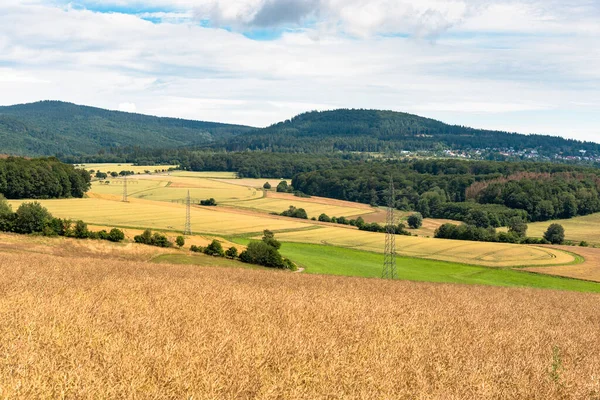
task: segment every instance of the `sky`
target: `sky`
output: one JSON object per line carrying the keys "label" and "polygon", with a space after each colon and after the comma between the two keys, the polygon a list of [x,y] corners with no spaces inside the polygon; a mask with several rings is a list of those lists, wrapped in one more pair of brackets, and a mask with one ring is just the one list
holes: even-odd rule
{"label": "sky", "polygon": [[267,126],[306,111],[345,108],[383,109],[407,112],[471,127],[553,135],[600,142],[600,0],[589,0],[209,0],[0,0],[0,106],[46,100],[59,100],[117,110],[155,115],[260,126]]}

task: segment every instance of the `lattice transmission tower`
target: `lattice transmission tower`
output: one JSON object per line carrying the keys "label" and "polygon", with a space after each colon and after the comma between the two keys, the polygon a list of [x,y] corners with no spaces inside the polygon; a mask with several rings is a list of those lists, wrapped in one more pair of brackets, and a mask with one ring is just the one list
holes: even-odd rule
{"label": "lattice transmission tower", "polygon": [[192,235],[191,224],[191,199],[189,189],[188,192],[186,200],[186,219],[184,231],[184,235]]}
{"label": "lattice transmission tower", "polygon": [[123,197],[122,201],[124,202],[128,202],[127,184],[127,178],[126,174],[123,178]]}
{"label": "lattice transmission tower", "polygon": [[384,255],[384,264],[382,278],[387,279],[397,279],[396,255],[395,236],[396,232],[394,211],[395,209],[395,198],[396,200],[393,178],[390,176],[390,184],[388,196],[388,206],[386,222],[385,250]]}

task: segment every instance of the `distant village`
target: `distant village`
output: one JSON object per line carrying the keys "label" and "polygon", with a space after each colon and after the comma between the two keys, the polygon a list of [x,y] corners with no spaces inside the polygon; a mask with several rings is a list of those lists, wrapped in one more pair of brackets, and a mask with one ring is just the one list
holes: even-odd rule
{"label": "distant village", "polygon": [[580,150],[578,155],[570,155],[556,154],[550,155],[546,154],[542,154],[536,149],[515,150],[514,148],[504,148],[500,149],[494,148],[487,148],[485,149],[459,150],[443,150],[442,152],[444,157],[470,159],[489,159],[491,155],[497,155],[512,159],[548,161],[565,161],[572,162],[595,163],[600,163],[600,155],[596,154],[590,154],[585,150]]}

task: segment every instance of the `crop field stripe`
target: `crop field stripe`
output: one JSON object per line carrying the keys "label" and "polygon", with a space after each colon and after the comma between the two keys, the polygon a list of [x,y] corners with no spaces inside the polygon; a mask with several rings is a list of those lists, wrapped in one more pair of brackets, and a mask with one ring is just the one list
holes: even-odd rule
{"label": "crop field stripe", "polygon": [[[514,287],[528,287],[561,290],[600,293],[600,283],[568,278],[557,277],[508,268],[487,267],[407,257],[398,257],[397,261],[399,278],[403,280],[421,281],[445,283],[479,284],[484,285]],[[365,251],[313,244],[288,243],[284,242],[281,251],[284,255],[305,268],[305,273],[341,275],[380,278],[383,262],[383,255]]]}

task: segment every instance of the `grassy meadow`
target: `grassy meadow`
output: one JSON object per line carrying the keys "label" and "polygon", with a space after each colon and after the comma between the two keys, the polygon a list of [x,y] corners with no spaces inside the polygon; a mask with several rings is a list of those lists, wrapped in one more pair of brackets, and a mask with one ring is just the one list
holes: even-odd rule
{"label": "grassy meadow", "polygon": [[[405,257],[397,257],[397,269],[399,279],[413,281],[454,283],[517,287],[527,287],[600,293],[600,283],[587,282],[574,279],[567,279],[528,272],[517,269],[481,267],[471,265]],[[384,258],[382,254],[330,246],[296,243],[283,243],[281,253],[285,256],[295,261],[299,266],[304,267],[306,273],[313,274],[339,275],[377,278],[381,277]]]}
{"label": "grassy meadow", "polygon": [[600,317],[596,311],[600,295],[542,290],[391,281],[228,268],[202,268],[195,265],[150,264],[136,261],[29,254],[3,253],[0,259],[0,321],[0,396],[4,398],[214,398],[265,399],[350,398],[515,399],[600,399],[600,343],[597,339]]}

